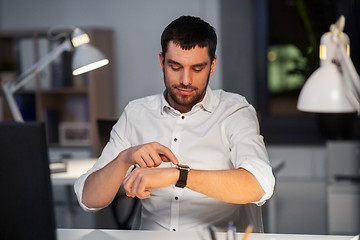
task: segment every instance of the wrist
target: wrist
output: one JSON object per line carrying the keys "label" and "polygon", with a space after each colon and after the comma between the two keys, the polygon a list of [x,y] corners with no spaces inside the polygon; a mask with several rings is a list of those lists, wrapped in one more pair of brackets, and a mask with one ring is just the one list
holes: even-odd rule
{"label": "wrist", "polygon": [[126,155],[126,150],[125,150],[121,152],[120,152],[117,157],[116,159],[119,163],[120,164],[121,164],[127,168],[129,168],[133,165],[134,165],[130,160],[129,162],[129,158],[127,154]]}
{"label": "wrist", "polygon": [[177,182],[179,178],[180,174],[179,169],[178,171],[176,165],[175,167],[171,167],[172,179],[171,181],[174,186]]}

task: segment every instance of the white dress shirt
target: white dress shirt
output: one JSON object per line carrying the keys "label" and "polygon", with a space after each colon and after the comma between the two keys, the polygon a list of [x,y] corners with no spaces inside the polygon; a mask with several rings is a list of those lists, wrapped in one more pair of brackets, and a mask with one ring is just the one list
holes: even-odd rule
{"label": "white dress shirt", "polygon": [[[99,209],[90,209],[81,203],[83,187],[86,179],[91,173],[103,167],[118,156],[120,152],[132,146],[156,141],[170,148],[181,164],[189,165],[191,169],[212,170],[218,170],[244,168],[253,174],[259,182],[265,193],[261,200],[254,204],[261,205],[272,196],[275,181],[273,176],[263,138],[259,133],[259,127],[255,110],[246,100],[243,96],[221,90],[212,90],[208,87],[203,101],[195,105],[191,111],[183,114],[171,107],[167,102],[162,94],[147,97],[130,102],[117,122],[112,129],[109,140],[96,164],[86,173],[79,178],[75,184],[75,190],[80,204],[86,211],[94,211]],[[237,211],[237,205],[224,202],[193,191],[187,188],[180,188],[172,186],[151,191],[151,197],[141,200],[142,206],[140,229],[177,231],[198,230],[204,229],[210,225],[222,227],[226,227],[227,222],[231,220],[235,223],[242,220]],[[172,167],[172,163],[164,163],[158,167]],[[242,194],[240,191],[233,194]]]}

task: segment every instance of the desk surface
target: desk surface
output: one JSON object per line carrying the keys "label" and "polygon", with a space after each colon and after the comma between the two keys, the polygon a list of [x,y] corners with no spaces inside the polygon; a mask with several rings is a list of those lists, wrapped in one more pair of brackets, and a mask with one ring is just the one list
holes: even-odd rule
{"label": "desk surface", "polygon": [[[57,229],[58,240],[127,240],[131,239],[142,240],[163,240],[161,239],[181,240],[185,239],[190,240],[210,240],[211,238],[209,232],[176,232],[154,231],[116,230],[104,230],[82,229]],[[349,240],[353,239],[359,240],[359,237],[347,236],[325,235],[306,235],[284,234],[258,234],[254,233],[249,236],[248,240],[295,240],[299,239],[304,240]],[[217,240],[225,240],[227,235],[221,231],[216,233]],[[237,233],[237,239],[242,240],[243,233]]]}
{"label": "desk surface", "polygon": [[83,174],[93,166],[97,159],[93,158],[94,159],[74,159],[67,161],[67,168],[66,172],[55,173],[51,174],[51,179],[53,184],[58,185],[73,185],[78,177],[79,177]]}

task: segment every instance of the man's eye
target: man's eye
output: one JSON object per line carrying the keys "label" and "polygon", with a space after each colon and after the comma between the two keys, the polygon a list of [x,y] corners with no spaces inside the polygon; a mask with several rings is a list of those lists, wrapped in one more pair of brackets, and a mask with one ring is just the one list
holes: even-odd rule
{"label": "man's eye", "polygon": [[201,72],[204,68],[205,67],[195,67],[194,66],[193,71],[197,72]]}
{"label": "man's eye", "polygon": [[181,68],[182,67],[171,65],[170,64],[170,68],[174,71],[179,71]]}

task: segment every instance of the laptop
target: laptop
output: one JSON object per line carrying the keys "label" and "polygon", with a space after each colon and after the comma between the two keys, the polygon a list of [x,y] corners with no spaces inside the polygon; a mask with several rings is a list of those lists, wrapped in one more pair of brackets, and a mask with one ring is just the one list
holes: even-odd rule
{"label": "laptop", "polygon": [[0,202],[0,239],[56,240],[56,229],[52,190],[49,167],[48,152],[45,129],[44,124],[39,122],[26,123],[6,122],[0,122],[0,189],[1,193]]}

